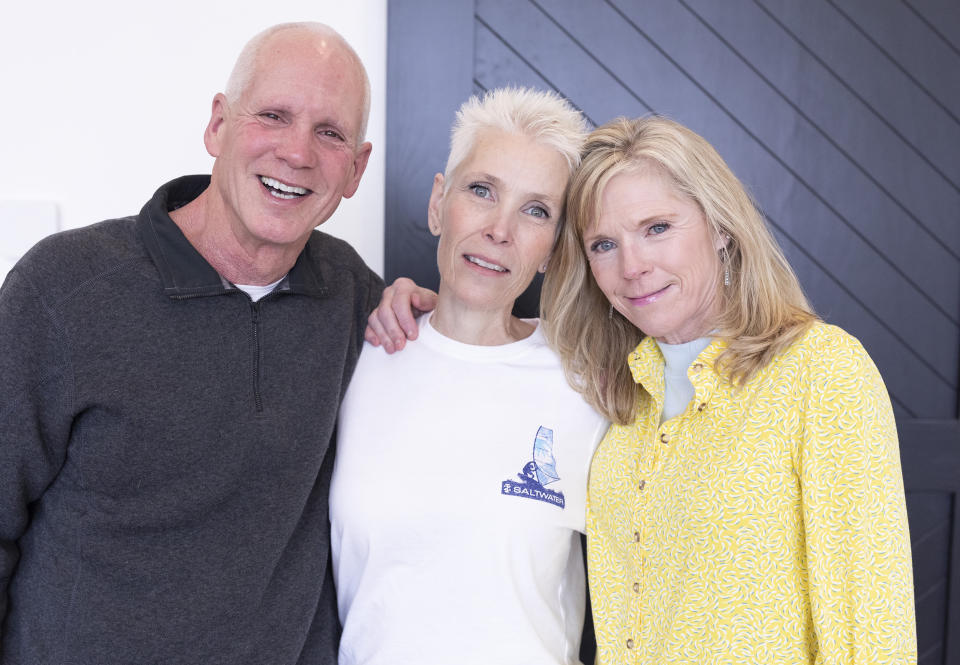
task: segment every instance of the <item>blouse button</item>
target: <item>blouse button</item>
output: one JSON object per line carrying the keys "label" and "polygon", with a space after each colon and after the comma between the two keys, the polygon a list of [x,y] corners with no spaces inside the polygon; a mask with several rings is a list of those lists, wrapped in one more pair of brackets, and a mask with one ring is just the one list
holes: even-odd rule
{"label": "blouse button", "polygon": [[667,433],[662,433],[660,437],[661,442],[665,443],[665,444],[669,442],[669,437]]}
{"label": "blouse button", "polygon": [[700,403],[697,409],[699,411],[697,412],[701,412],[704,411],[707,405],[705,402],[704,403]]}
{"label": "blouse button", "polygon": [[645,487],[645,479],[641,479],[638,484],[638,490],[643,491]]}
{"label": "blouse button", "polygon": [[631,639],[627,639],[626,642],[626,647],[629,649],[633,649],[635,645],[634,641]]}
{"label": "blouse button", "polygon": [[640,591],[640,586],[638,582],[635,582],[633,585],[633,590],[635,593],[639,593]]}
{"label": "blouse button", "polygon": [[692,367],[693,371],[696,372],[700,372],[703,368],[703,364],[701,363],[695,363]]}
{"label": "blouse button", "polygon": [[635,531],[634,534],[634,542],[640,542],[641,538],[641,535],[639,531]]}

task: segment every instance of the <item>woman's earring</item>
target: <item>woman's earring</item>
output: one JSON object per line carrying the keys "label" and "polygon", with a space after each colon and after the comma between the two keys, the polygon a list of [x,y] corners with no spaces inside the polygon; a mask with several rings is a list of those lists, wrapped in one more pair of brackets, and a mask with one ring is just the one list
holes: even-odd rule
{"label": "woman's earring", "polygon": [[608,312],[608,319],[612,321],[613,317],[614,308],[612,304],[610,304]]}
{"label": "woman's earring", "polygon": [[723,274],[723,283],[725,287],[729,287],[731,283],[730,268],[730,256],[728,248],[728,245],[731,239],[729,235],[726,236],[727,244],[724,245],[721,250],[721,261],[724,267]]}

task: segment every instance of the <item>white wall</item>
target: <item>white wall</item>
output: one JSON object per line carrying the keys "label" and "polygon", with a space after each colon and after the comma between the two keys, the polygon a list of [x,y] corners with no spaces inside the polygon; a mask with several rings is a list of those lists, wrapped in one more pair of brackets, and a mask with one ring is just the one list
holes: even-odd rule
{"label": "white wall", "polygon": [[[372,103],[368,137],[375,147],[357,195],[346,201],[322,228],[351,242],[374,270],[382,274],[386,64],[386,0],[287,0],[281,4],[250,0],[167,0],[153,4],[114,0],[36,0],[30,3],[5,3],[0,32],[0,261],[46,234],[52,209],[58,211],[59,228],[65,229],[138,212],[159,185],[182,174],[210,172],[212,162],[201,140],[214,93],[222,90],[237,53],[252,35],[271,24],[296,20],[321,20],[338,30],[358,52],[372,81]],[[0,281],[9,267],[0,263]]]}

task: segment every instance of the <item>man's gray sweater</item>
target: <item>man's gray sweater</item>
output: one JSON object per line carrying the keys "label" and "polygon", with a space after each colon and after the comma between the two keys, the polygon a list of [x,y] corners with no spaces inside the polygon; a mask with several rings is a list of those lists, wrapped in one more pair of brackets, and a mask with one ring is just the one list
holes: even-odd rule
{"label": "man's gray sweater", "polygon": [[167,213],[198,196],[210,179],[193,175],[161,187],[139,215],[62,233],[42,241],[11,271],[0,294],[0,664],[217,663],[269,665],[335,662],[338,626],[329,565],[328,488],[333,459],[332,439],[338,406],[355,365],[368,312],[380,297],[382,282],[346,243],[315,230],[292,270],[275,291],[256,303],[221,278],[179,232]]}

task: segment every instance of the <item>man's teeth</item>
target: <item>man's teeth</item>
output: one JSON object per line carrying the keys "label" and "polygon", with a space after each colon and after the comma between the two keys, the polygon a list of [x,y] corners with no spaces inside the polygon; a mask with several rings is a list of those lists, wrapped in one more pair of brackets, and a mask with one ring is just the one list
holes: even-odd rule
{"label": "man's teeth", "polygon": [[261,175],[260,179],[263,184],[269,188],[273,196],[284,199],[293,199],[307,194],[308,190],[304,188],[295,186],[287,185],[277,180]]}
{"label": "man's teeth", "polygon": [[474,256],[466,255],[467,260],[479,266],[499,272],[507,272],[507,269],[501,266],[487,262]]}

